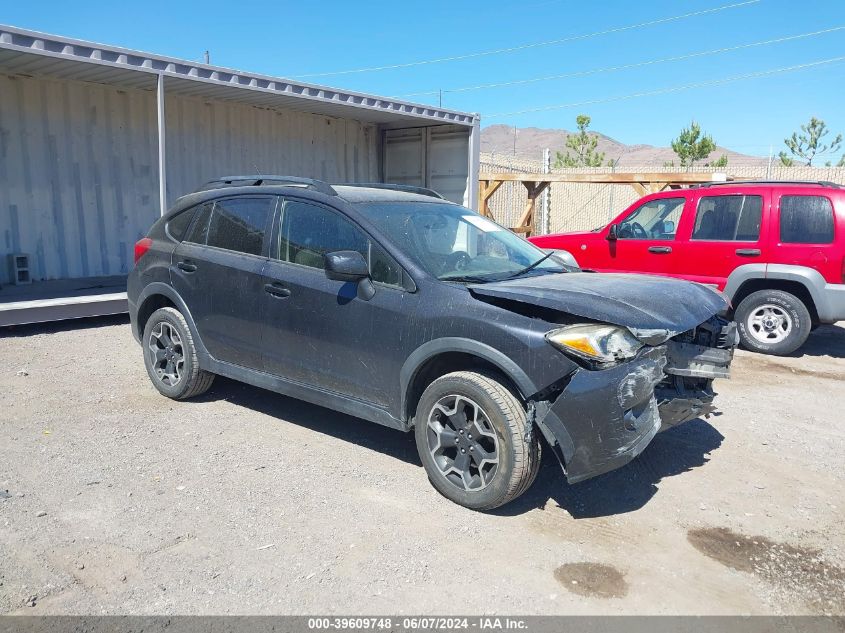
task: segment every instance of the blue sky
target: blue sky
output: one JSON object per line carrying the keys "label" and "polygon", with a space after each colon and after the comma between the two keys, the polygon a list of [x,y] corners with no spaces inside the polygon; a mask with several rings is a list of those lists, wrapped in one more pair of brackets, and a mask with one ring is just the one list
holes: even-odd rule
{"label": "blue sky", "polygon": [[[845,56],[845,30],[780,43],[664,63],[516,86],[452,93],[447,89],[586,71],[696,53],[845,26],[845,0],[765,0],[697,16],[506,53],[378,71],[320,76],[306,75],[431,60],[584,35],[738,3],[743,0],[673,0],[578,2],[567,0],[500,0],[414,3],[379,0],[368,2],[264,2],[209,0],[200,3],[151,0],[127,8],[116,2],[43,0],[39,2],[4,2],[0,23],[196,60],[208,49],[214,64],[391,96],[444,89],[443,106],[481,113],[483,123],[572,129],[576,113],[590,114],[593,128],[628,144],[666,145],[693,117],[721,144],[744,153],[766,155],[773,144],[777,153],[786,137],[812,115],[823,118],[835,132],[845,132],[845,62],[675,92],[513,115],[508,113],[559,105],[602,100],[739,76]],[[437,104],[438,95],[410,97],[408,99]]]}

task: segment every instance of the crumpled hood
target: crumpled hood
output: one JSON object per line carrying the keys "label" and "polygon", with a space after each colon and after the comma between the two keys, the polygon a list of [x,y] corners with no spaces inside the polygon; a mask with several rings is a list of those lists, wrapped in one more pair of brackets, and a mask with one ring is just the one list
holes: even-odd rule
{"label": "crumpled hood", "polygon": [[531,276],[505,281],[468,285],[470,292],[479,297],[485,296],[539,306],[598,321],[627,327],[638,338],[648,343],[656,344],[674,335],[691,329],[727,308],[727,303],[721,294],[703,285],[671,278],[631,274],[586,273],[580,272]]}

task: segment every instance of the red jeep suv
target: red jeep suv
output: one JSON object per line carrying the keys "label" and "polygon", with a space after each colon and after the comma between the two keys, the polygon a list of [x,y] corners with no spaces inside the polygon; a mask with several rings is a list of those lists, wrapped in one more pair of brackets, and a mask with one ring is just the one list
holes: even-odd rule
{"label": "red jeep suv", "polygon": [[571,255],[579,267],[602,272],[635,272],[677,277],[716,287],[728,297],[745,348],[773,355],[786,355],[800,348],[816,325],[845,319],[845,187],[829,182],[729,182],[705,184],[682,190],[669,190],[643,197],[606,226],[589,232],[537,236],[529,239],[543,249],[560,251],[565,260]]}

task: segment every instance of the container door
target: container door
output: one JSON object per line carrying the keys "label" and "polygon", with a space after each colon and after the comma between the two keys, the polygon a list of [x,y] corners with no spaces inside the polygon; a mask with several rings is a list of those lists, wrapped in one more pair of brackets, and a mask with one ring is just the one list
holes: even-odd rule
{"label": "container door", "polygon": [[401,184],[431,188],[448,200],[460,204],[467,204],[465,198],[468,185],[469,155],[469,129],[458,126],[444,125],[435,127],[386,130],[384,140],[384,161],[383,165],[384,183]]}

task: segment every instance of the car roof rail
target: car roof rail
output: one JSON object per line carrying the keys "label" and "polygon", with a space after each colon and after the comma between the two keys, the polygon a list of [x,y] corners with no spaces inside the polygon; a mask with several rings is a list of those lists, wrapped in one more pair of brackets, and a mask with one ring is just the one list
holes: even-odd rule
{"label": "car roof rail", "polygon": [[400,191],[402,192],[413,193],[445,200],[446,198],[438,192],[432,189],[418,186],[400,184],[384,183],[334,183],[338,186],[342,186],[379,189]]}
{"label": "car roof rail", "polygon": [[221,188],[247,186],[291,186],[304,187],[331,196],[336,196],[337,192],[328,184],[322,181],[310,178],[292,176],[270,175],[242,175],[238,176],[226,176],[207,182],[196,191],[207,191]]}
{"label": "car roof rail", "polygon": [[764,185],[786,185],[809,186],[816,186],[841,189],[844,186],[831,181],[799,180],[767,180],[763,179],[759,180],[748,179],[746,180],[716,181],[694,184],[689,188],[703,188],[715,186],[749,185],[749,184]]}

